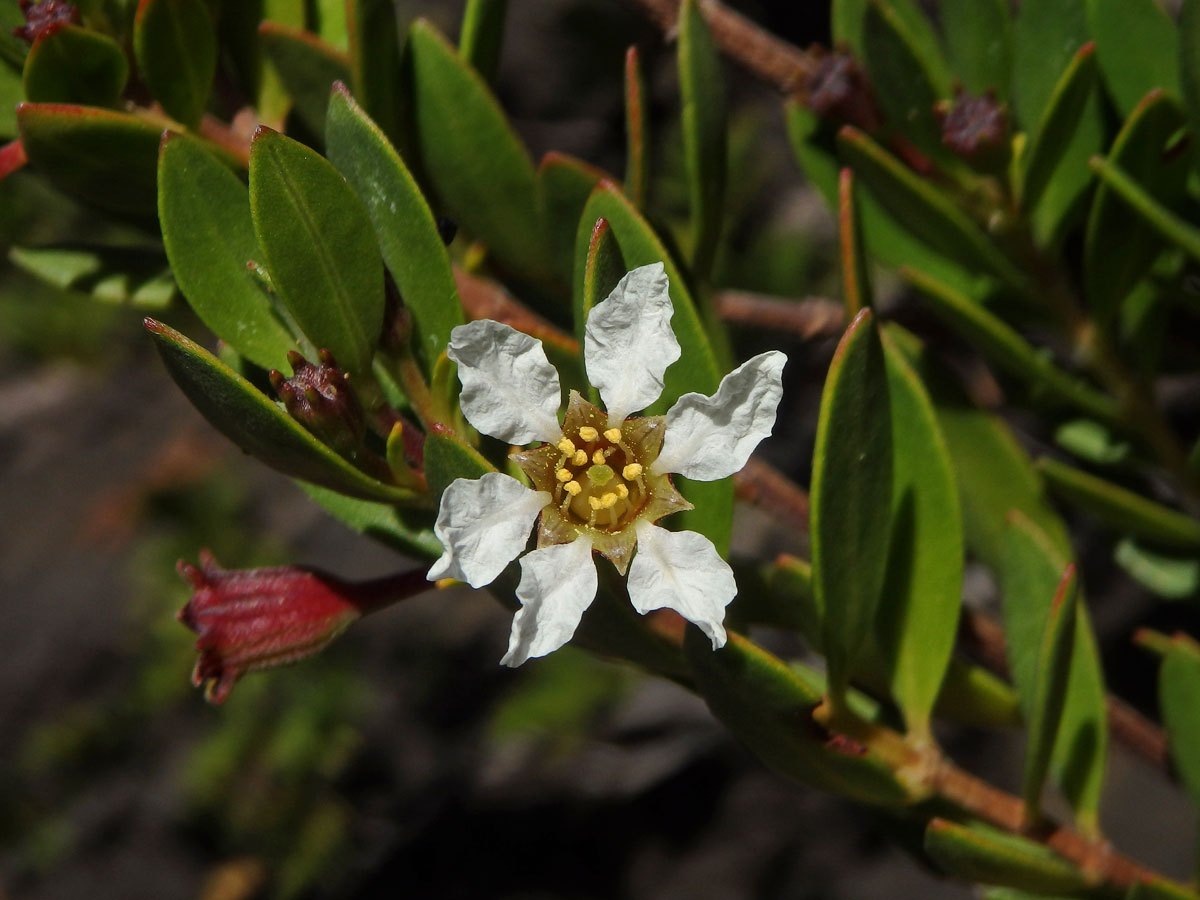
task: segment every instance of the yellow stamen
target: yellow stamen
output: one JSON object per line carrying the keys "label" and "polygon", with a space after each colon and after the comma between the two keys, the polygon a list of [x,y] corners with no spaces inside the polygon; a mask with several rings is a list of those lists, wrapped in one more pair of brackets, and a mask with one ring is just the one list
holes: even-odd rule
{"label": "yellow stamen", "polygon": [[582,490],[582,486],[576,481],[572,480],[567,482],[563,485],[564,490],[573,497],[578,495]]}
{"label": "yellow stamen", "polygon": [[575,451],[571,461],[574,465],[579,466],[585,465],[588,461],[588,456],[585,450],[581,449]]}
{"label": "yellow stamen", "polygon": [[599,510],[601,507],[601,500],[594,496],[589,496],[588,501],[589,505],[592,510]]}
{"label": "yellow stamen", "polygon": [[572,480],[573,476],[571,472],[566,467],[558,470],[556,477],[559,482],[564,483]]}
{"label": "yellow stamen", "polygon": [[569,456],[573,455],[575,452],[575,445],[570,439],[564,438],[557,444],[557,448],[563,453]]}
{"label": "yellow stamen", "polygon": [[597,429],[591,426],[584,426],[579,429],[578,435],[584,442],[593,442],[597,440],[599,436],[599,433]]}
{"label": "yellow stamen", "polygon": [[599,508],[604,509],[611,509],[618,501],[618,496],[614,493],[610,492],[603,495],[600,499],[599,504]]}
{"label": "yellow stamen", "polygon": [[620,429],[616,428],[611,428],[604,432],[605,438],[612,443],[617,443],[620,441],[622,434]]}
{"label": "yellow stamen", "polygon": [[595,465],[603,465],[605,461],[605,454],[603,450],[597,449],[592,456],[592,460]]}
{"label": "yellow stamen", "polygon": [[642,465],[638,463],[630,463],[623,468],[622,474],[625,480],[629,481],[634,480],[640,477],[643,471]]}
{"label": "yellow stamen", "polygon": [[629,495],[628,487],[623,483],[618,483],[615,489],[619,499],[627,499]]}

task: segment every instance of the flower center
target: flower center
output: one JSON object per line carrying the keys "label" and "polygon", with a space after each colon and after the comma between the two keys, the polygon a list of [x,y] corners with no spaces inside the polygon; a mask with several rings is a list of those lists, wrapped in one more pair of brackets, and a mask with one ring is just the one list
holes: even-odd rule
{"label": "flower center", "polygon": [[625,441],[620,428],[610,428],[603,432],[586,424],[573,433],[566,433],[557,446],[560,456],[555,469],[555,502],[567,518],[579,524],[610,531],[620,530],[632,520],[644,503],[647,493],[643,467],[634,448]]}

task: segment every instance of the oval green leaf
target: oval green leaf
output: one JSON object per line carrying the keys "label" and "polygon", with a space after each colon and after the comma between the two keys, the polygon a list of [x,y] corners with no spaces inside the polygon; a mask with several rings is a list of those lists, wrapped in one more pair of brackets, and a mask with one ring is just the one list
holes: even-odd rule
{"label": "oval green leaf", "polygon": [[495,467],[456,434],[442,426],[435,426],[426,438],[424,446],[424,463],[427,482],[431,497],[436,501],[440,501],[441,494],[457,478],[476,479],[489,472],[497,471]]}
{"label": "oval green leaf", "polygon": [[581,215],[590,195],[598,183],[611,177],[606,172],[566,154],[552,151],[544,156],[536,174],[537,207],[541,224],[541,235],[559,277],[564,284],[573,283],[575,259],[575,238]]}
{"label": "oval green leaf", "polygon": [[258,27],[262,48],[292,102],[293,110],[315,138],[325,135],[325,117],[331,88],[335,82],[352,83],[352,72],[349,56],[324,42],[310,32],[271,21],[265,21]]}
{"label": "oval green leaf", "polygon": [[468,0],[463,16],[459,41],[459,55],[488,82],[494,81],[501,53],[508,0]]}
{"label": "oval green leaf", "polygon": [[420,517],[429,520],[430,514],[402,508],[391,504],[360,499],[304,481],[298,481],[298,485],[308,496],[328,513],[356,531],[402,553],[419,558],[432,559],[440,555],[443,549],[436,538],[428,521],[421,521]]}
{"label": "oval green leaf", "polygon": [[1096,45],[1097,60],[1108,91],[1121,115],[1128,117],[1151,90],[1163,90],[1175,98],[1182,98],[1180,82],[1180,39],[1177,27],[1158,0],[1088,0],[1087,8],[1090,31]]}
{"label": "oval green leaf", "polygon": [[213,24],[205,0],[141,0],[134,20],[133,45],[140,73],[151,93],[169,115],[190,128],[197,125],[206,108],[213,83],[217,60],[217,47]]}
{"label": "oval green leaf", "polygon": [[119,45],[108,36],[73,25],[64,25],[36,41],[25,60],[23,75],[25,99],[34,102],[76,103],[92,106],[107,107],[116,105],[128,78],[128,63]]}
{"label": "oval green leaf", "polygon": [[403,108],[400,43],[395,3],[390,0],[346,0],[346,15],[355,93],[363,107],[384,134],[392,141],[399,141]]}
{"label": "oval green leaf", "polygon": [[977,95],[992,89],[1001,101],[1008,97],[1012,66],[1012,11],[1008,0],[958,0],[939,7],[945,47],[951,69],[955,77],[960,79],[967,92]]}

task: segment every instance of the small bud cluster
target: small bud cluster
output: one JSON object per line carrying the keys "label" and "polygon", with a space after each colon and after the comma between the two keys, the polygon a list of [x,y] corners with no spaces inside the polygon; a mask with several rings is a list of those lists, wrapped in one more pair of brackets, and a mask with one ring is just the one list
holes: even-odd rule
{"label": "small bud cluster", "polygon": [[823,56],[816,69],[808,78],[805,84],[805,92],[808,106],[822,118],[831,119],[839,125],[850,124],[869,132],[875,130],[880,125],[880,116],[865,72],[857,60],[848,54],[840,52],[833,52]]}
{"label": "small bud cluster", "polygon": [[60,27],[69,24],[78,24],[80,20],[80,10],[73,4],[59,0],[43,0],[36,2],[29,0],[19,0],[20,9],[26,20],[25,24],[13,29],[13,34],[31,44],[37,40],[51,34]]}
{"label": "small bud cluster", "polygon": [[959,87],[952,102],[940,104],[935,111],[941,124],[943,144],[981,171],[998,171],[1007,165],[1010,153],[1008,113],[1006,105],[998,101],[992,89],[979,96],[970,96]]}
{"label": "small bud cluster", "polygon": [[351,453],[361,446],[366,430],[366,423],[361,405],[350,384],[349,378],[338,366],[328,350],[320,350],[319,365],[310,364],[300,353],[290,351],[287,358],[293,369],[293,376],[287,379],[276,369],[268,374],[272,384],[290,414],[314,435],[343,453]]}

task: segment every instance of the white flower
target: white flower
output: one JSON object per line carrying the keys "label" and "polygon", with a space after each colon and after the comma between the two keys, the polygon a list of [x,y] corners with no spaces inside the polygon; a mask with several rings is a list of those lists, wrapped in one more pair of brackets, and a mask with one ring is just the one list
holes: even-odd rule
{"label": "white flower", "polygon": [[478,431],[514,444],[540,444],[512,455],[537,490],[499,472],[455,481],[443,493],[435,533],[445,550],[427,574],[430,581],[452,577],[478,588],[492,582],[526,547],[530,531],[539,519],[537,548],[521,557],[520,601],[503,664],[513,666],[551,652],[569,641],[598,587],[592,550],[608,558],[627,579],[629,598],[639,613],[669,607],[700,627],[717,649],[725,644],[724,611],[737,592],[732,571],[708,539],[692,531],[672,532],[653,524],[669,513],[692,508],[671,483],[670,474],[712,482],[740,470],[757,444],[771,432],[782,392],[781,375],[786,356],[776,350],[756,356],[725,377],[713,397],[687,393],[662,417],[629,418],[659,398],[666,369],[681,356],[670,323],[673,311],[662,262],[630,271],[605,300],[592,309],[585,327],[584,354],[587,374],[607,408],[604,412],[572,391],[563,423],[559,425],[560,383],[538,340],[492,320],[478,320],[453,329],[448,355],[458,366],[463,414]]}

